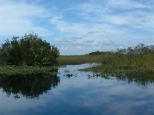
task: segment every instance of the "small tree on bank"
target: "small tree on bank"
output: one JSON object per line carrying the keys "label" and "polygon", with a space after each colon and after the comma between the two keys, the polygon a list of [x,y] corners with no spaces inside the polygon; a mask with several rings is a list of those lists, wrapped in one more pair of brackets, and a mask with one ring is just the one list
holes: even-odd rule
{"label": "small tree on bank", "polygon": [[1,45],[0,51],[1,59],[7,65],[24,65],[33,66],[37,65],[40,66],[49,66],[57,64],[57,58],[59,55],[59,51],[57,48],[46,41],[41,39],[38,35],[34,34],[26,34],[26,35],[20,38],[18,37],[13,37],[11,41],[7,40],[6,42]]}

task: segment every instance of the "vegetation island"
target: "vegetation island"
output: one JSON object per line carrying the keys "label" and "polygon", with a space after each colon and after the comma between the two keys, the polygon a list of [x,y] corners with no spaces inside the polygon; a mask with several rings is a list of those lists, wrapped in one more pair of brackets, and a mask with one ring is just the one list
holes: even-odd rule
{"label": "vegetation island", "polygon": [[59,50],[53,45],[44,40],[36,34],[27,34],[21,37],[14,37],[10,40],[7,40],[1,45],[0,50],[0,75],[20,75],[39,74],[46,74],[53,73],[56,69],[55,70],[57,63],[57,58],[60,54],[59,55]]}

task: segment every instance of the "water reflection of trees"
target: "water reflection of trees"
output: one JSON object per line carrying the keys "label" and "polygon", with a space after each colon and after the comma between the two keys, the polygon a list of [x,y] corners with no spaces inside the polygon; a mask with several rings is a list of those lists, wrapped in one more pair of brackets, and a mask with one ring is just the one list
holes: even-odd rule
{"label": "water reflection of trees", "polygon": [[154,74],[152,73],[105,73],[101,74],[95,74],[87,76],[90,78],[96,77],[94,78],[99,77],[101,77],[105,79],[112,79],[113,77],[117,79],[117,80],[121,80],[126,81],[129,83],[135,82],[136,83],[140,85],[147,86],[149,84],[150,84],[154,83]]}
{"label": "water reflection of trees", "polygon": [[41,94],[45,93],[52,88],[56,87],[60,81],[59,77],[57,77],[57,74],[53,74],[55,75],[37,75],[21,76],[0,76],[0,88],[9,95],[13,95],[16,98],[20,98],[20,96],[23,96],[27,98],[38,98]]}

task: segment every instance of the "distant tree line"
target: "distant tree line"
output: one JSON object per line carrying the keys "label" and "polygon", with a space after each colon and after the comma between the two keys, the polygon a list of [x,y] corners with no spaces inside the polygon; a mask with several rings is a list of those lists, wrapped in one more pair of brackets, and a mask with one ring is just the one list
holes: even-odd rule
{"label": "distant tree line", "polygon": [[140,44],[134,47],[129,47],[126,49],[119,49],[115,52],[117,53],[122,54],[141,54],[150,53],[154,53],[154,45],[147,46],[143,44]]}
{"label": "distant tree line", "polygon": [[94,55],[109,54],[141,54],[150,53],[154,53],[154,45],[147,46],[143,44],[140,44],[134,47],[129,47],[126,49],[118,49],[115,51],[97,51],[89,53],[88,55]]}
{"label": "distant tree line", "polygon": [[89,55],[99,55],[103,53],[104,52],[98,51],[93,52],[89,53]]}
{"label": "distant tree line", "polygon": [[34,65],[41,66],[49,66],[57,64],[57,58],[60,54],[59,55],[59,50],[53,45],[44,40],[36,34],[27,34],[22,37],[13,37],[12,40],[6,40],[0,47],[0,64],[3,65],[21,65],[36,66]]}

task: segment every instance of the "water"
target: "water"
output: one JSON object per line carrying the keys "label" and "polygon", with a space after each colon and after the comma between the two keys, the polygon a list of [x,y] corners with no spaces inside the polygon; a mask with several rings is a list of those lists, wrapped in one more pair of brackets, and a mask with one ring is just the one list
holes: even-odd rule
{"label": "water", "polygon": [[154,115],[154,78],[147,76],[146,79],[141,77],[136,78],[134,74],[129,76],[126,75],[122,76],[106,75],[102,76],[89,72],[81,72],[77,70],[88,67],[93,65],[89,64],[83,64],[81,65],[71,65],[59,68],[57,75],[53,76],[34,76],[24,77],[20,76],[0,77],[0,115],[61,115]]}

